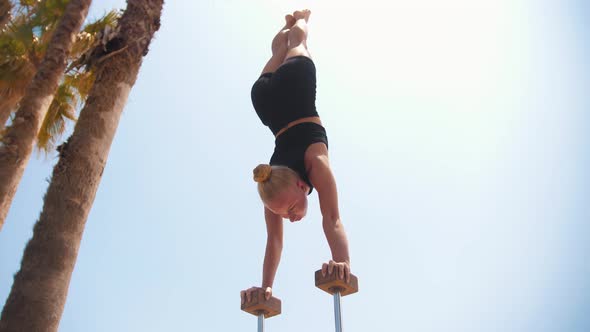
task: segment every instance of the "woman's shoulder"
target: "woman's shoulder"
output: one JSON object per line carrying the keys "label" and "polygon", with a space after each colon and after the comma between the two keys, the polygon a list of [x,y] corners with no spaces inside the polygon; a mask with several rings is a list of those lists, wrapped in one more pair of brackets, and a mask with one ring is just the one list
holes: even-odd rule
{"label": "woman's shoulder", "polygon": [[315,170],[313,169],[329,167],[328,148],[324,142],[317,142],[310,145],[307,149],[304,156],[304,161],[307,172],[309,174]]}
{"label": "woman's shoulder", "polygon": [[309,181],[316,190],[320,199],[328,197],[335,195],[335,181],[332,170],[330,166],[327,146],[323,143],[319,142],[311,145],[305,155],[305,164]]}

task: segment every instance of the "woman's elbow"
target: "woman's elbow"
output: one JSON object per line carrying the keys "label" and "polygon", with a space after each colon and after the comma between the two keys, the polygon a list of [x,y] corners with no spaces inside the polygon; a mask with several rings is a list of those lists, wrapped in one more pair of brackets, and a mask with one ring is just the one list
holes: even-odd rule
{"label": "woman's elbow", "polygon": [[340,218],[335,217],[329,218],[324,217],[323,219],[323,223],[322,223],[324,230],[328,230],[337,229],[341,227],[341,223]]}
{"label": "woman's elbow", "polygon": [[267,246],[271,248],[276,251],[282,251],[283,246],[283,242],[282,239],[276,238],[269,238],[271,237],[267,238]]}

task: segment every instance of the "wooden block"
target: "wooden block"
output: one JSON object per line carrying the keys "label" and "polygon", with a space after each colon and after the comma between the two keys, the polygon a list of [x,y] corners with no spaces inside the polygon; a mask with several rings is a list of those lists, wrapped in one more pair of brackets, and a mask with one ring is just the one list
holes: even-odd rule
{"label": "wooden block", "polygon": [[268,300],[265,299],[265,295],[264,290],[260,289],[252,292],[250,302],[247,302],[241,305],[241,310],[245,311],[256,316],[263,312],[265,318],[269,318],[281,314],[281,302],[278,298],[272,297]]}
{"label": "wooden block", "polygon": [[331,275],[322,276],[322,270],[315,271],[315,285],[319,288],[329,293],[329,294],[333,294],[337,291],[340,291],[341,296],[344,296],[358,292],[358,281],[357,277],[351,274],[350,277],[350,282],[346,283],[345,279],[340,279],[335,268]]}

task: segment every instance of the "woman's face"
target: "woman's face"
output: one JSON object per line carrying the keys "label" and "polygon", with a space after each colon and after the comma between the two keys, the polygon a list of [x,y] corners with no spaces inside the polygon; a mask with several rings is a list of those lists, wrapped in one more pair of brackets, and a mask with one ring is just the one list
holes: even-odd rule
{"label": "woman's face", "polygon": [[309,191],[309,186],[302,181],[298,180],[295,184],[286,189],[280,194],[272,200],[267,203],[266,207],[274,213],[293,222],[299,221],[306,215],[308,202],[307,201],[307,194]]}

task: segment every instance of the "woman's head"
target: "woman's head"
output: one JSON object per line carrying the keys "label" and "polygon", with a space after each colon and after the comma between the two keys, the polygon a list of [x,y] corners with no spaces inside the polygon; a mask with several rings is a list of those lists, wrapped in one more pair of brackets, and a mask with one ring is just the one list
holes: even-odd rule
{"label": "woman's head", "polygon": [[289,168],[284,166],[272,166],[265,164],[260,164],[253,171],[254,175],[254,179],[258,184],[258,192],[265,206],[274,213],[292,221],[299,221],[306,215],[307,209],[307,194],[309,190],[309,186],[304,182],[296,172]]}

